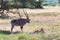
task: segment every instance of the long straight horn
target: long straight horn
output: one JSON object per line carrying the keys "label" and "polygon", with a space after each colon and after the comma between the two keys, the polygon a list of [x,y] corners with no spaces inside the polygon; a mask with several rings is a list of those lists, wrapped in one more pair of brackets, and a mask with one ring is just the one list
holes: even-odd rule
{"label": "long straight horn", "polygon": [[20,11],[19,13],[19,9],[17,9],[17,12],[20,18],[22,17]]}
{"label": "long straight horn", "polygon": [[23,9],[23,11],[27,19],[29,19],[29,17],[26,11]]}

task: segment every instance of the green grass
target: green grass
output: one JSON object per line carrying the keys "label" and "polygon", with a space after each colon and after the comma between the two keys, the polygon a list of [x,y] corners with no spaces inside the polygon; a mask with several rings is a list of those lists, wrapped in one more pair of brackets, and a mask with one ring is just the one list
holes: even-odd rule
{"label": "green grass", "polygon": [[0,34],[0,40],[60,40],[60,34],[59,33],[55,33],[47,34],[43,33],[33,34],[23,33],[20,33],[16,34],[10,34],[4,35],[6,34]]}
{"label": "green grass", "polygon": [[40,40],[40,36],[42,39],[42,35],[40,34],[33,34],[23,33],[19,33],[17,34],[10,34],[4,35],[6,34],[0,34],[0,40]]}

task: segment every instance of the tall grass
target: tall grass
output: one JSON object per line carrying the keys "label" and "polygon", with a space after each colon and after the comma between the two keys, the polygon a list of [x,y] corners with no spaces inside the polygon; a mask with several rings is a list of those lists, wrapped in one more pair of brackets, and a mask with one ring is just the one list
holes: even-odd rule
{"label": "tall grass", "polygon": [[31,13],[30,16],[56,16],[60,15],[60,13],[49,12],[47,13],[37,13],[35,14]]}
{"label": "tall grass", "polygon": [[[56,20],[55,22],[49,23],[45,22],[45,24],[42,20],[43,23],[42,23],[39,21],[37,20],[39,19],[35,20],[36,18],[34,17],[39,16],[37,17],[42,16],[42,17],[47,16],[53,16],[54,17],[60,15],[60,13],[40,13],[42,14],[39,13],[37,14],[32,14],[28,15],[33,18],[30,19],[32,19],[30,24],[26,24],[24,27],[24,30],[30,32],[28,31],[32,31],[42,28],[44,29],[45,33],[40,33],[42,32],[33,34],[24,32],[25,33],[19,33],[21,32],[14,34],[10,34],[10,31],[2,30],[0,30],[0,40],[60,40],[60,21]],[[7,24],[10,22],[10,18],[7,22],[6,20],[8,19],[3,19],[5,20],[1,19],[0,21],[2,21],[0,23],[2,23],[4,22],[4,26],[1,27],[3,27],[8,25],[9,26],[11,25]],[[9,22],[8,23],[8,21],[9,21]],[[3,24],[0,24],[1,25]]]}

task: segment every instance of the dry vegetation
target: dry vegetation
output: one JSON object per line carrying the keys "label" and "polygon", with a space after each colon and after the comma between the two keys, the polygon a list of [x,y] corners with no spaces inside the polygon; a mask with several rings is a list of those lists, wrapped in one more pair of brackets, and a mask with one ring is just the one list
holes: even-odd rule
{"label": "dry vegetation", "polygon": [[[0,30],[1,30],[0,33],[1,36],[0,36],[0,40],[60,40],[60,12],[59,11],[60,9],[54,9],[52,10],[52,9],[48,9],[48,11],[46,11],[47,9],[42,9],[40,10],[40,9],[36,9],[39,10],[40,13],[37,12],[37,11],[34,12],[34,9],[32,9],[32,10],[30,9],[31,10],[31,13],[29,13],[29,16],[31,20],[30,24],[27,24],[24,26],[24,33],[17,33],[17,34],[12,34],[12,35],[9,35],[10,29],[12,27],[10,26],[10,21],[11,21],[11,19],[0,19]],[[45,33],[38,33],[38,34],[28,34],[34,31],[33,31],[41,28],[43,28],[45,32]],[[14,32],[17,32],[20,31],[20,28],[19,27],[16,27],[14,28]],[[21,15],[23,15],[24,18],[26,17],[22,14]],[[12,14],[16,16],[16,14]],[[45,12],[42,11],[44,10]],[[49,10],[51,10],[50,12]],[[33,10],[33,12],[32,11]],[[58,10],[56,11],[56,10]],[[54,10],[54,11],[53,11]],[[52,11],[52,12],[51,11]],[[33,13],[34,12],[34,13]],[[18,14],[17,14],[18,15]],[[17,17],[16,17],[17,18]]]}

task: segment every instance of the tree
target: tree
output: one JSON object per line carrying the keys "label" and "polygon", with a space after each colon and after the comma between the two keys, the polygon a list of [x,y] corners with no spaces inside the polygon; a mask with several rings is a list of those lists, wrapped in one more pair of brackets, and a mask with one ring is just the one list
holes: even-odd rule
{"label": "tree", "polygon": [[35,5],[36,8],[43,8],[41,5],[43,0],[36,0]]}
{"label": "tree", "polygon": [[27,3],[30,4],[31,7],[36,8],[44,8],[40,5],[42,5],[43,0],[26,0]]}
{"label": "tree", "polygon": [[[3,9],[11,7],[16,8],[44,8],[40,5],[42,5],[43,0],[12,0],[10,4],[9,1],[5,0],[5,2],[0,2],[4,4],[4,5],[1,4],[3,8]],[[3,1],[4,0],[2,0],[2,1]],[[6,5],[5,6],[5,4],[6,4]],[[7,6],[7,4],[8,4],[8,5]]]}
{"label": "tree", "polygon": [[42,5],[43,0],[13,0],[13,4],[15,7],[26,8],[44,8],[40,5]]}
{"label": "tree", "polygon": [[58,3],[60,3],[60,0],[58,0]]}
{"label": "tree", "polygon": [[3,17],[7,18],[8,17],[7,12],[5,15],[4,10],[10,11],[9,10],[9,8],[7,3],[9,2],[6,0],[1,0],[1,6],[0,11],[1,11],[3,12],[0,12],[1,14],[0,18],[1,17],[2,17],[5,18]]}

